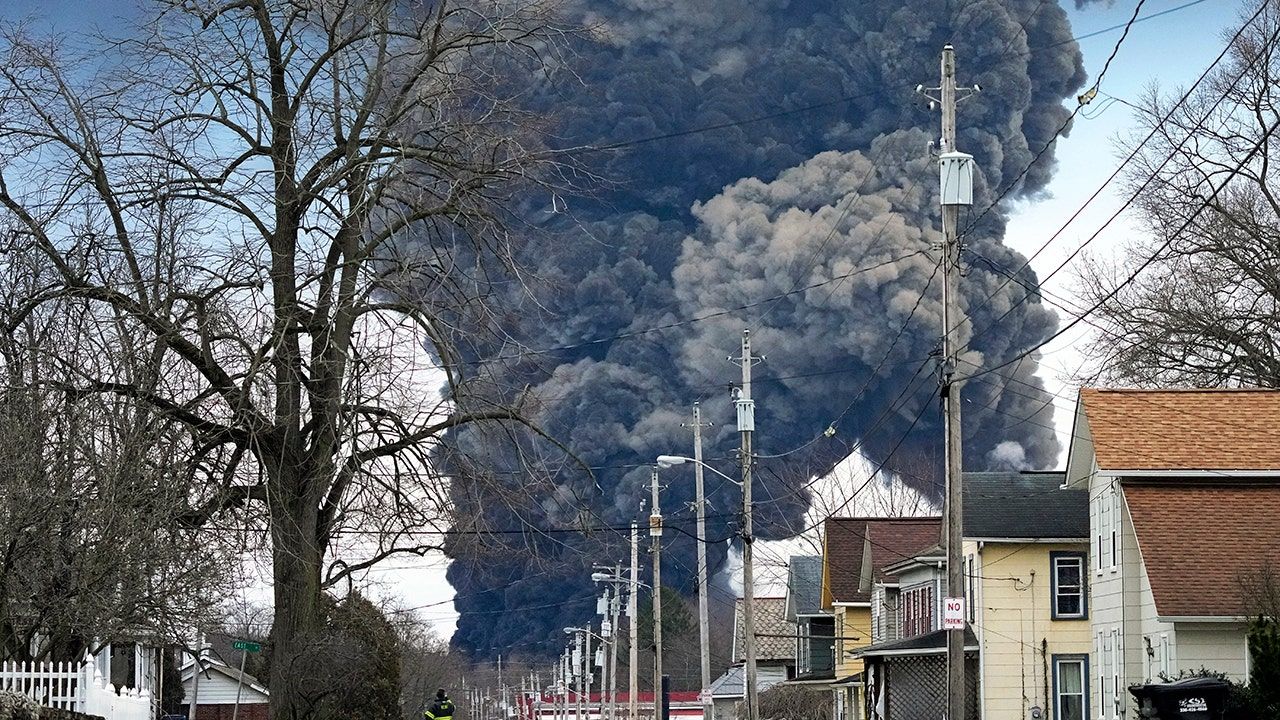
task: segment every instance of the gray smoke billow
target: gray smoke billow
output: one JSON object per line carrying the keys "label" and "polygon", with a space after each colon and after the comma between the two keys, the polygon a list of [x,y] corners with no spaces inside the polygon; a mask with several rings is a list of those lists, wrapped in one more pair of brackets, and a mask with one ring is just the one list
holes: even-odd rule
{"label": "gray smoke billow", "polygon": [[[514,360],[478,362],[474,371],[531,397],[537,422],[597,471],[594,481],[548,443],[469,430],[454,435],[448,453],[458,474],[452,493],[459,510],[495,528],[538,527],[566,530],[521,539],[519,554],[467,537],[452,541],[449,579],[457,590],[455,646],[486,656],[499,650],[556,653],[564,641],[560,629],[593,615],[591,563],[626,559],[626,533],[612,530],[642,516],[655,455],[691,452],[688,409],[700,399],[708,420],[707,457],[733,475],[737,439],[728,391],[742,329],[751,328],[755,349],[768,357],[756,370],[759,536],[784,537],[793,533],[809,502],[803,484],[855,448],[934,493],[941,448],[935,365],[927,360],[941,330],[941,278],[934,273],[939,226],[936,162],[927,150],[939,120],[911,90],[936,78],[941,46],[957,45],[961,82],[984,88],[961,105],[958,147],[975,155],[980,172],[973,218],[1025,169],[1070,115],[1062,105],[1085,81],[1081,58],[1062,7],[1039,0],[837,2],[833,0],[573,0],[571,19],[601,31],[598,39],[576,46],[572,78],[549,76],[528,101],[554,119],[556,144],[571,148],[676,133],[673,137],[583,156],[587,168],[613,183],[583,196],[530,198],[526,214],[543,226],[520,250],[529,283],[493,291],[521,304],[503,328],[527,348],[567,348]],[[966,464],[973,467],[1052,467],[1059,450],[1034,356],[966,386]],[[1056,317],[1033,298],[996,323],[1027,291],[975,259],[962,285],[974,316],[967,360],[1000,363],[1053,334]],[[690,470],[665,470],[663,507],[673,528],[664,537],[666,583],[690,592],[694,581]],[[974,255],[1015,270],[1024,259],[1002,244],[1005,219],[999,210],[986,215],[965,239]],[[710,537],[721,541],[734,535],[738,489],[709,475]],[[1042,192],[1053,170],[1052,151],[1026,173],[1009,198]],[[519,470],[528,460],[562,463],[555,472],[531,474]],[[680,131],[768,115],[773,117],[691,135]],[[728,545],[710,545],[713,567],[723,566]]]}

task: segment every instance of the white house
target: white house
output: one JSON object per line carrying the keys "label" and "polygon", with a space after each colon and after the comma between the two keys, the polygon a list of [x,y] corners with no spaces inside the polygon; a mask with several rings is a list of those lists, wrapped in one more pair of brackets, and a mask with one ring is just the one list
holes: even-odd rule
{"label": "white house", "polygon": [[1264,390],[1129,390],[1081,389],[1068,458],[1066,485],[1090,491],[1090,619],[1092,633],[1090,715],[1101,720],[1137,717],[1127,687],[1204,667],[1246,681],[1249,673],[1245,625],[1251,610],[1246,588],[1280,552],[1280,392]]}
{"label": "white house", "polygon": [[194,720],[230,720],[237,701],[240,709],[236,714],[237,720],[268,720],[269,690],[257,679],[206,655],[201,661],[201,672],[197,683],[193,676],[194,664],[189,657],[182,669],[182,679],[185,701],[189,703],[196,696],[197,709]]}

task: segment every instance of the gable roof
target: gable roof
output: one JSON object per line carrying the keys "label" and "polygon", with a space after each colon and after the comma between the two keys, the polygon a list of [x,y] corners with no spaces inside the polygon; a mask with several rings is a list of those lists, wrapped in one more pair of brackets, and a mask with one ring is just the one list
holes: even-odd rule
{"label": "gable roof", "polygon": [[788,576],[786,606],[786,619],[795,623],[799,615],[813,615],[822,613],[821,593],[822,575],[822,556],[790,556],[788,564]]}
{"label": "gable roof", "polygon": [[1103,470],[1187,471],[1192,470],[1240,471],[1280,469],[1280,391],[1261,389],[1220,389],[1148,390],[1083,388],[1078,395],[1099,467]]}
{"label": "gable roof", "polygon": [[1280,528],[1275,520],[1280,516],[1280,486],[1124,485],[1123,489],[1159,617],[1239,617],[1249,613],[1244,603],[1245,583],[1265,571],[1267,563],[1280,556]]}
{"label": "gable roof", "polygon": [[870,602],[871,583],[885,579],[884,568],[901,560],[913,557],[921,550],[939,542],[942,522],[936,517],[918,517],[914,518],[829,518],[824,525],[823,602],[824,607],[830,602],[853,603]]}
{"label": "gable roof", "polygon": [[[265,697],[269,697],[269,691],[255,676],[242,672],[237,668],[233,668],[219,660],[206,656],[201,659],[201,672],[203,677],[208,677],[211,672],[215,672],[243,685],[242,689],[245,694],[242,703],[251,703],[256,701],[249,699],[249,693],[253,692]],[[188,656],[183,663],[180,672],[182,683],[191,683],[193,678],[194,659]]]}
{"label": "gable roof", "polygon": [[[797,626],[786,618],[786,599],[781,597],[756,597],[754,601],[754,619],[756,639],[756,661],[784,661],[794,663],[795,658]],[[738,598],[735,603],[733,657],[733,662],[743,662],[745,652],[744,643],[745,635],[742,618],[743,599]]]}
{"label": "gable roof", "polygon": [[[721,676],[712,681],[709,690],[713,698],[721,699],[725,698],[740,699],[744,696],[745,676],[745,669],[742,664],[730,666]],[[765,673],[759,676],[757,682],[757,690],[762,692],[780,683],[784,680],[773,674]],[[697,693],[693,693],[696,697]]]}
{"label": "gable roof", "polygon": [[964,477],[964,536],[970,538],[1039,539],[1043,538],[1084,539],[1089,538],[1088,492],[1086,488],[1061,489],[1065,476],[1065,472],[965,472]]}
{"label": "gable roof", "polygon": [[[945,653],[947,649],[948,630],[940,629],[931,632],[902,639],[883,642],[863,647],[854,651],[855,657],[874,657],[884,655],[911,655]],[[964,650],[969,651],[977,651],[979,647],[976,636],[967,622],[964,631]]]}

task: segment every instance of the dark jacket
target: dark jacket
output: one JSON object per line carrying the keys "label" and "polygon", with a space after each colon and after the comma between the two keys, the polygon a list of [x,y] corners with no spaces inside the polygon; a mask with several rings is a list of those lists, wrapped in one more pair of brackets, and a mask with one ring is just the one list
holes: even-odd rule
{"label": "dark jacket", "polygon": [[437,699],[432,705],[424,714],[427,720],[451,720],[454,713],[455,707],[451,699],[447,698],[441,699]]}

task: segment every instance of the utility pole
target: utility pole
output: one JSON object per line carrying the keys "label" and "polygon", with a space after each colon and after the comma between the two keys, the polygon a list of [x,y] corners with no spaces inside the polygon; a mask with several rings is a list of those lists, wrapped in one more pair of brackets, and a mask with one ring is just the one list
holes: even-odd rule
{"label": "utility pole", "polygon": [[708,579],[706,544],[704,478],[702,443],[702,428],[710,426],[701,422],[700,402],[693,405],[694,459],[696,502],[696,518],[698,577],[698,613],[700,637],[701,683],[700,699],[703,707],[703,717],[708,720],[712,717],[713,712],[712,701],[709,690],[711,682],[709,640]]}
{"label": "utility pole", "polygon": [[506,687],[503,680],[502,661],[502,657],[500,653],[497,657],[497,677],[499,692],[499,697],[498,701],[500,717],[504,720],[506,720]]}
{"label": "utility pole", "polygon": [[629,627],[629,681],[628,720],[638,720],[638,573],[639,569],[638,556],[638,524],[633,520],[630,529],[630,540],[631,548],[628,605]]}
{"label": "utility pole", "polygon": [[742,490],[743,514],[742,527],[743,549],[743,615],[745,658],[745,675],[744,696],[746,708],[746,720],[759,720],[754,612],[752,498],[752,434],[754,430],[754,402],[751,396],[751,367],[757,359],[751,356],[750,330],[744,330],[742,336],[741,357],[742,384],[735,402],[737,410],[737,422],[741,439]]}
{"label": "utility pole", "polygon": [[943,234],[942,265],[944,271],[941,394],[944,410],[945,442],[945,545],[947,556],[947,595],[944,601],[944,626],[947,630],[947,719],[958,720],[966,718],[966,688],[964,650],[965,622],[947,623],[947,616],[966,617],[963,554],[963,496],[961,399],[962,379],[958,370],[961,326],[966,322],[959,303],[959,290],[961,247],[958,235],[959,207],[972,204],[973,157],[956,150],[956,118],[957,92],[954,48],[948,43],[941,52],[939,95],[937,99],[941,108],[941,139],[939,160]]}
{"label": "utility pole", "polygon": [[203,673],[202,659],[204,647],[204,635],[201,633],[197,633],[197,648],[194,656],[193,669],[192,695],[189,702],[189,718],[196,718],[198,704],[200,675]]}
{"label": "utility pole", "polygon": [[584,654],[583,653],[583,636],[580,632],[575,634],[574,667],[574,673],[577,678],[577,695],[575,705],[575,720],[583,720],[583,696],[585,676],[583,669]]}
{"label": "utility pole", "polygon": [[590,704],[591,706],[590,696],[594,677],[594,656],[592,648],[592,635],[590,631],[590,625],[589,623],[583,632],[585,648],[583,659],[583,671],[585,690],[584,707],[589,718],[591,711]]}
{"label": "utility pole", "polygon": [[662,519],[659,503],[659,482],[658,469],[655,465],[651,471],[651,495],[652,509],[650,517],[650,535],[652,539],[653,580],[652,589],[653,630],[654,648],[653,699],[655,720],[660,718],[660,698],[662,673],[661,565],[661,549]]}
{"label": "utility pole", "polygon": [[610,586],[612,590],[610,606],[611,616],[611,634],[609,672],[609,720],[617,720],[617,708],[616,704],[618,651],[620,602],[620,587],[615,580],[622,577],[620,564],[615,564],[614,573],[615,582]]}
{"label": "utility pole", "polygon": [[565,716],[566,720],[571,717],[572,699],[574,676],[572,669],[572,650],[567,648],[564,663],[564,670],[565,682],[564,686],[565,712]]}
{"label": "utility pole", "polygon": [[609,701],[609,659],[608,646],[614,645],[614,631],[611,614],[611,598],[610,594],[611,586],[606,582],[598,606],[598,614],[602,615],[600,636],[601,642],[600,654],[602,658],[601,662],[600,697],[599,707],[601,720],[611,720],[607,705]]}

